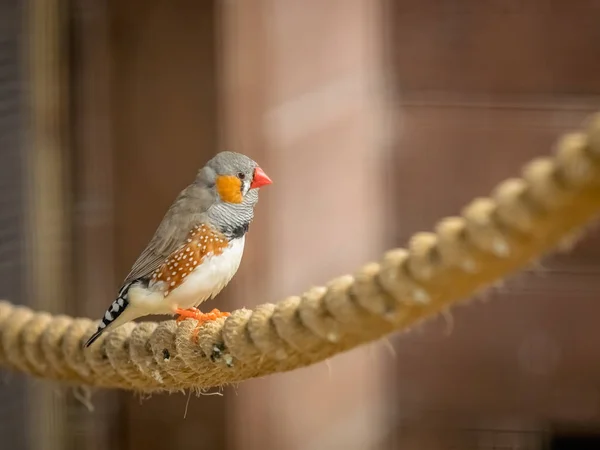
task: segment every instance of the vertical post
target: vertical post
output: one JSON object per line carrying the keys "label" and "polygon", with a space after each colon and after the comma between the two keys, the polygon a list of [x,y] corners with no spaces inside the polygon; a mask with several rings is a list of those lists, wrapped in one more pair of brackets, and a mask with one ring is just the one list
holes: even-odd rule
{"label": "vertical post", "polygon": [[[266,8],[269,2],[265,0],[249,1],[229,0],[218,3],[219,70],[220,118],[220,148],[239,152],[252,156],[270,175],[273,160],[264,128],[264,119],[267,109],[267,97],[270,80],[269,76]],[[261,196],[245,246],[243,263],[227,291],[231,293],[228,307],[233,308],[256,306],[250,300],[267,299],[271,259],[269,251],[273,242],[269,239],[271,222],[270,196],[266,190]],[[272,421],[272,411],[268,402],[268,384],[260,383],[249,388],[243,385],[239,387],[240,395],[231,395],[230,389],[227,397],[229,414],[228,429],[229,449],[254,449],[253,443],[260,442],[265,450],[272,449],[269,433]]]}
{"label": "vertical post", "polygon": [[[29,213],[28,222],[30,246],[30,294],[32,308],[57,313],[66,313],[68,300],[72,295],[70,275],[70,244],[71,234],[70,211],[70,176],[68,126],[68,47],[67,21],[68,2],[64,0],[47,0],[42,2],[32,0],[26,10],[26,27],[29,43],[25,57],[30,89],[29,107],[30,123],[28,162]],[[30,400],[32,448],[48,450],[64,449],[66,444],[66,403],[51,383],[30,380]]]}
{"label": "vertical post", "polygon": [[[248,307],[300,291],[308,285],[325,283],[330,277],[352,270],[359,264],[379,254],[386,244],[383,236],[385,179],[381,171],[386,158],[381,139],[381,37],[379,2],[367,0],[323,1],[264,0],[249,2],[231,0],[222,3],[223,75],[224,123],[226,140],[238,150],[253,155],[273,178],[274,184],[262,192],[240,271],[233,282],[236,305]],[[375,449],[387,428],[383,357],[372,359],[363,348],[331,361],[332,374],[324,364],[274,377],[242,383],[232,400],[234,408],[232,449],[322,448]],[[305,400],[310,391],[310,404]]]}
{"label": "vertical post", "polygon": [[[109,0],[112,68],[111,102],[114,191],[119,194],[114,196],[116,280],[115,290],[151,238],[169,206],[179,191],[192,182],[198,170],[217,150],[216,80],[214,23],[216,2],[203,0]],[[127,449],[163,450],[170,447],[222,449],[228,437],[223,431],[227,419],[224,400],[218,396],[189,397],[185,395],[157,395],[140,403],[139,397],[123,392],[121,399],[122,446]],[[100,305],[96,305],[95,314],[103,314]],[[161,320],[155,316],[145,320]]]}
{"label": "vertical post", "polygon": [[[72,176],[73,192],[73,257],[75,261],[73,287],[78,294],[70,309],[72,315],[95,318],[111,302],[118,287],[115,270],[115,226],[114,221],[115,181],[113,176],[112,107],[112,43],[110,33],[111,26],[108,0],[79,0],[71,3],[71,78],[70,82],[72,111],[71,120],[73,164]],[[123,448],[123,432],[124,424],[119,392],[102,391],[93,396],[94,413],[89,415],[81,402],[70,401],[70,413],[83,412],[70,419],[70,423],[86,430],[86,433],[71,433],[69,441],[72,449],[84,447],[89,440],[94,439],[94,450],[115,450]]]}

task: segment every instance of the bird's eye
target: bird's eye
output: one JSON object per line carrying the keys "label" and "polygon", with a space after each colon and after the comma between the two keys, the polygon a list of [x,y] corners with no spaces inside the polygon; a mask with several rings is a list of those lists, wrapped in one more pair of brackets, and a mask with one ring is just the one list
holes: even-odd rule
{"label": "bird's eye", "polygon": [[240,180],[244,180],[245,178],[245,174],[241,172],[240,171],[237,175],[237,176]]}

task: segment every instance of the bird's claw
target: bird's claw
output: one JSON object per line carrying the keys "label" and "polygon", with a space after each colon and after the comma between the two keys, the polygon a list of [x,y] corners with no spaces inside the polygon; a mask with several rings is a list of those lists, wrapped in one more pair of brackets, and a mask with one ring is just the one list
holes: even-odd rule
{"label": "bird's claw", "polygon": [[201,327],[204,323],[209,321],[213,321],[219,318],[225,317],[229,317],[230,313],[226,312],[222,312],[217,309],[213,309],[210,313],[203,313],[197,308],[192,308],[188,309],[179,309],[175,311],[179,315],[176,320],[177,324],[178,323],[187,319],[192,319],[197,321],[197,324],[192,333],[193,340],[197,343],[198,341],[198,335]]}

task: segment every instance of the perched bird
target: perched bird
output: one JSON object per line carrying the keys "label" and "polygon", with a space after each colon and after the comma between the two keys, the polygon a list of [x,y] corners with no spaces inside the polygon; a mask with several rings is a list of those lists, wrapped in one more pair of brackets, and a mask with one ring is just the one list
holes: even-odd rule
{"label": "perched bird", "polygon": [[197,320],[196,333],[203,322],[230,315],[214,309],[209,313],[203,313],[197,308],[201,303],[216,296],[231,280],[239,268],[244,248],[245,236],[254,215],[254,208],[258,200],[258,188],[273,183],[256,162],[244,155],[232,152],[220,152],[198,171],[195,181],[183,190],[168,210],[150,242],[142,252],[124,281],[116,299],[106,311],[96,331],[85,344],[87,348],[104,332],[140,317],[153,314],[178,314],[178,321],[190,318]]}

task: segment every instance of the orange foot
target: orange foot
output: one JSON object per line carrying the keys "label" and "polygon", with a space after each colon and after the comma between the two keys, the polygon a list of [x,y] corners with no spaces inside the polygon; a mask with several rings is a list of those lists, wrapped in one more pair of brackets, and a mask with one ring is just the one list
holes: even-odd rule
{"label": "orange foot", "polygon": [[213,309],[210,313],[203,313],[197,308],[193,307],[188,309],[181,309],[179,308],[175,310],[175,313],[179,315],[176,320],[178,323],[189,318],[197,321],[197,324],[193,332],[193,338],[197,343],[199,330],[202,324],[208,321],[212,321],[222,317],[227,317],[231,314],[227,312],[222,312],[217,309]]}

